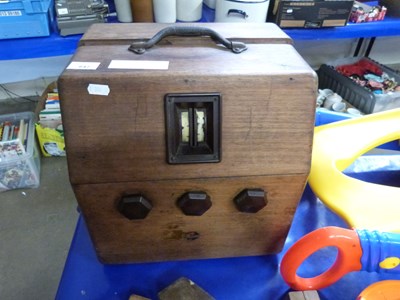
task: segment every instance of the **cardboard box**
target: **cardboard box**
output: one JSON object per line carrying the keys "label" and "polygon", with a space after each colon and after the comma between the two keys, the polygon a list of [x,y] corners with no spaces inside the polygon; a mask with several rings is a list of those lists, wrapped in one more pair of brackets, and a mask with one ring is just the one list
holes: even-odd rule
{"label": "cardboard box", "polygon": [[46,101],[49,95],[56,92],[57,88],[56,83],[52,82],[46,89],[39,100],[35,114],[37,116],[38,122],[35,126],[41,152],[44,157],[62,156],[66,156],[65,150],[64,133],[62,127],[62,119],[53,119],[43,120],[41,116],[42,112],[46,106]]}
{"label": "cardboard box", "polygon": [[274,20],[280,27],[285,28],[295,27],[306,28],[315,28],[328,27],[345,26],[349,18],[350,13],[351,13],[354,1],[352,0],[280,0],[276,1],[273,13],[274,15]]}

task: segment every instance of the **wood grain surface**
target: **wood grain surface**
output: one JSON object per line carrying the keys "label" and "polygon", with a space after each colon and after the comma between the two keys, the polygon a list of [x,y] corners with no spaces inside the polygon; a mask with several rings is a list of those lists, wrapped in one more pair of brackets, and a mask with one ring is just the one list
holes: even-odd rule
{"label": "wood grain surface", "polygon": [[[107,263],[139,262],[246,256],[276,253],[281,250],[306,181],[306,175],[298,176],[260,176],[214,179],[174,180],[100,184],[76,185],[74,189],[98,255],[102,262]],[[117,211],[117,203],[124,193],[142,194],[153,203],[153,208],[144,220],[129,220]],[[201,216],[185,216],[175,202],[184,192],[202,190],[211,197],[212,207]],[[234,197],[246,188],[263,188],[267,195],[267,206],[255,214],[239,212],[233,202]],[[193,239],[193,234],[199,238]]]}
{"label": "wood grain surface", "polygon": [[[72,62],[99,62],[97,70],[65,70],[58,82],[60,95],[70,179],[99,257],[103,262],[152,261],[267,254],[280,251],[285,239],[298,201],[304,188],[310,166],[317,85],[316,74],[299,55],[282,32],[270,24],[248,24],[244,27],[232,24],[211,24],[228,37],[241,37],[248,42],[248,50],[240,54],[235,54],[208,38],[169,38],[140,55],[128,51],[130,39],[153,36],[163,25],[157,24],[111,24],[112,30],[105,26],[93,26],[85,35]],[[217,163],[205,163],[172,165],[167,163],[166,128],[164,97],[170,93],[217,93],[221,95],[221,161]],[[153,202],[153,209],[144,220],[128,220],[116,209],[120,196],[127,193],[141,193]],[[212,207],[203,216],[185,216],[176,205],[177,198],[187,191],[204,191],[211,197]],[[239,213],[232,199],[245,188],[261,188],[267,192],[268,205],[256,214]],[[141,61],[166,61],[170,64],[167,70],[110,69],[109,64],[114,60]],[[109,95],[97,95],[88,93],[90,83],[109,87]],[[197,233],[197,239],[188,238],[192,232]]]}
{"label": "wood grain surface", "polygon": [[[73,61],[99,61],[102,65],[95,71],[67,70],[58,81],[62,100],[62,109],[71,179],[72,183],[92,183],[101,182],[189,178],[308,173],[314,121],[314,106],[316,90],[316,79],[314,73],[302,60],[290,45],[251,45],[247,51],[239,55],[213,47],[177,49],[173,47],[163,47],[152,50],[144,55],[135,55],[120,46],[90,46],[80,48]],[[222,97],[222,161],[216,164],[170,165],[166,162],[166,144],[164,98],[167,93],[214,93],[220,93]],[[171,63],[168,71],[136,70],[112,70],[107,67],[112,59],[167,60]],[[90,95],[87,90],[89,84],[100,84],[110,87],[109,96]]]}

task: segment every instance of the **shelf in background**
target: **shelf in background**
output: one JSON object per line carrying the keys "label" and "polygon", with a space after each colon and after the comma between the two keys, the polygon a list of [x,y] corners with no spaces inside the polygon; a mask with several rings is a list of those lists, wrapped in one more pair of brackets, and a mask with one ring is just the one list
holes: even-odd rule
{"label": "shelf in background", "polygon": [[[0,60],[7,60],[24,59],[46,57],[66,55],[72,55],[75,51],[82,35],[75,35],[63,37],[53,31],[49,37],[28,38],[20,39],[0,40]],[[324,28],[314,29],[283,29],[293,40],[319,40],[336,39],[359,38],[372,38],[388,36],[400,36],[400,18],[387,17],[382,21],[355,24],[350,22],[347,26],[341,27]],[[214,19],[214,10],[210,9],[204,5],[203,13],[203,17],[199,22],[212,22]],[[367,4],[374,5],[378,1],[372,1]]]}
{"label": "shelf in background", "polygon": [[295,40],[317,40],[334,39],[357,38],[366,38],[390,36],[400,36],[400,18],[386,17],[383,21],[360,23],[349,23],[343,27],[336,27],[312,29],[284,29],[285,33]]}

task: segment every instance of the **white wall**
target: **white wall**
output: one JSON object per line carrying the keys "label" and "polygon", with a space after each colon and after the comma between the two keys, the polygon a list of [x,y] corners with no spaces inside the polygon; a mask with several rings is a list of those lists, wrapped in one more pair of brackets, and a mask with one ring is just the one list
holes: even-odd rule
{"label": "white wall", "polygon": [[400,31],[399,36],[393,37],[389,37],[377,38],[374,44],[374,46],[371,52],[370,57],[385,65],[397,64],[398,66],[400,63]]}
{"label": "white wall", "polygon": [[0,60],[0,85],[1,83],[0,92],[0,101],[9,98],[9,94],[2,87],[20,96],[24,96],[41,95],[42,91],[47,87],[48,83],[52,81],[60,75],[71,59],[71,56],[58,56],[54,57],[30,59],[12,60]]}
{"label": "white wall", "polygon": [[296,49],[310,65],[313,69],[318,69],[320,65],[340,58],[352,56],[357,43],[357,41],[352,39],[346,40],[295,40],[294,45]]}
{"label": "white wall", "polygon": [[[318,69],[321,64],[345,57],[353,57],[357,45],[358,39],[342,39],[338,40],[316,40],[308,41],[298,40],[294,41],[294,45],[297,50],[314,69]],[[369,57],[385,65],[400,65],[400,32],[398,37],[387,37],[377,38],[371,51]],[[366,39],[360,52],[361,56],[365,54],[368,40]]]}

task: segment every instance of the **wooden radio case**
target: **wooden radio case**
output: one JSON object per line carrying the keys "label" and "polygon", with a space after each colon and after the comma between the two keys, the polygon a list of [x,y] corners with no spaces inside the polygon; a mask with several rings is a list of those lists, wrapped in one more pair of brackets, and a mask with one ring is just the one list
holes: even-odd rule
{"label": "wooden radio case", "polygon": [[288,36],[273,24],[173,24],[131,24],[95,24],[85,33],[71,62],[58,80],[70,180],[99,258],[103,263],[118,263],[262,255],[279,252],[285,240],[298,202],[305,186],[310,167],[317,83],[316,74],[294,49]]}

